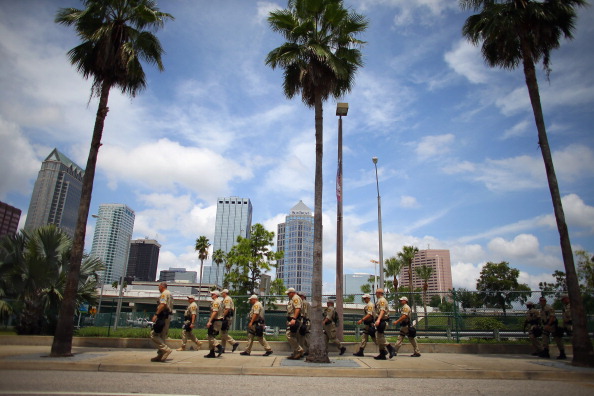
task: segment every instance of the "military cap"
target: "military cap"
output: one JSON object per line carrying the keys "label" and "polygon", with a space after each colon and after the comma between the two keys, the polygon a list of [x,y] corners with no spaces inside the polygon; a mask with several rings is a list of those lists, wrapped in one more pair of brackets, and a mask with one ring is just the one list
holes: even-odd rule
{"label": "military cap", "polygon": [[364,294],[362,297],[362,299],[369,299],[372,297],[368,294]]}
{"label": "military cap", "polygon": [[229,290],[225,288],[225,289],[222,290],[221,293],[227,293],[228,295],[229,291]]}
{"label": "military cap", "polygon": [[187,298],[188,300],[193,299],[195,299],[195,296],[193,295],[188,295]]}
{"label": "military cap", "polygon": [[403,301],[403,300],[407,302],[408,302],[408,298],[405,296],[403,296],[399,298],[399,301]]}
{"label": "military cap", "polygon": [[292,293],[296,293],[296,289],[295,289],[291,287],[292,288],[288,288],[285,293],[286,294]]}
{"label": "military cap", "polygon": [[213,290],[209,293],[212,295],[213,294],[219,296],[220,296],[220,292],[217,290]]}

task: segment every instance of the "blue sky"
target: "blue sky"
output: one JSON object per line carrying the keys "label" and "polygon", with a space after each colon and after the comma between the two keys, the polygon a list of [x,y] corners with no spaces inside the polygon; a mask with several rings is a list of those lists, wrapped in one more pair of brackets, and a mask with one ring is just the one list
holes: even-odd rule
{"label": "blue sky", "polygon": [[[461,11],[454,0],[353,0],[344,2],[370,20],[363,51],[365,65],[357,74],[353,91],[340,100],[350,103],[349,115],[344,118],[344,272],[374,272],[370,260],[378,257],[377,228],[377,197],[372,156],[378,157],[380,191],[382,199],[384,258],[395,254],[405,245],[451,250],[453,286],[474,288],[481,266],[488,261],[507,261],[521,272],[521,280],[536,288],[539,281],[550,280],[554,270],[563,268],[553,210],[522,70],[507,71],[485,67],[479,51],[461,37],[461,27],[470,13]],[[282,71],[269,69],[263,62],[267,53],[282,43],[281,37],[269,29],[266,18],[271,10],[286,7],[286,1],[227,0],[221,1],[173,0],[160,2],[161,9],[176,16],[158,35],[166,51],[163,74],[146,65],[148,88],[133,100],[112,90],[97,170],[91,212],[95,214],[100,203],[125,203],[136,211],[134,238],[155,237],[162,245],[159,268],[184,267],[195,271],[200,265],[192,246],[200,234],[213,239],[217,197],[233,195],[250,198],[254,208],[253,220],[272,230],[300,199],[313,209],[314,115],[299,99],[287,100],[282,93]],[[98,100],[89,101],[90,83],[77,74],[65,55],[78,41],[72,29],[52,23],[58,7],[82,7],[77,0],[0,2],[0,199],[26,211],[40,164],[55,146],[84,168]],[[552,55],[552,73],[548,82],[539,66],[541,97],[573,248],[594,252],[594,87],[593,6],[579,11],[574,41],[565,41]],[[336,215],[335,187],[337,118],[335,114],[336,101],[330,100],[324,106],[324,290],[334,290]],[[94,219],[89,219],[86,250],[91,248]]]}

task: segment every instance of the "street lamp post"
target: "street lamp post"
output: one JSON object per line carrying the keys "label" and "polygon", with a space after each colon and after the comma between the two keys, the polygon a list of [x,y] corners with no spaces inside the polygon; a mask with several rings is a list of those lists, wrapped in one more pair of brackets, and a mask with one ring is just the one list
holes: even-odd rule
{"label": "street lamp post", "polygon": [[382,227],[381,204],[381,198],[379,190],[379,183],[377,167],[378,158],[373,156],[372,160],[374,164],[375,170],[377,191],[378,211],[378,225],[379,247],[379,270],[380,280],[379,287],[383,289],[384,287],[384,266],[383,255],[382,232]]}
{"label": "street lamp post", "polygon": [[[343,200],[342,177],[342,116],[347,116],[348,110],[348,103],[337,103],[336,114],[339,118],[338,123],[338,161],[336,185],[337,207],[337,231],[336,254],[336,310],[339,318],[343,318],[343,298],[344,294],[343,285]],[[338,322],[337,331],[337,337],[343,340],[343,320]]]}

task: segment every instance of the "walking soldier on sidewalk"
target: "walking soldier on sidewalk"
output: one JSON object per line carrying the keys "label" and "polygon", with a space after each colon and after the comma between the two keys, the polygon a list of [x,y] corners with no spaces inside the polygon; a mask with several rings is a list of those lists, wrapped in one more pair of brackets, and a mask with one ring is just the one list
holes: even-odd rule
{"label": "walking soldier on sidewalk", "polygon": [[358,352],[352,354],[355,356],[363,357],[365,348],[367,344],[369,336],[377,345],[376,336],[376,332],[374,324],[374,305],[371,301],[371,297],[369,294],[365,294],[361,297],[365,303],[365,306],[363,310],[364,316],[356,323],[360,325],[362,324],[365,326],[362,331],[361,341]]}
{"label": "walking soldier on sidewalk", "polygon": [[556,318],[554,309],[549,305],[548,305],[545,297],[539,297],[540,312],[540,316],[543,323],[542,341],[543,351],[540,357],[546,358],[550,358],[549,349],[550,340],[550,336],[556,332],[558,323]]}
{"label": "walking soldier on sidewalk", "polygon": [[543,353],[542,344],[540,338],[542,334],[542,323],[540,315],[540,311],[536,309],[534,303],[529,301],[525,304],[528,310],[526,314],[524,325],[524,333],[527,329],[534,351],[532,354],[534,356],[539,356]]}
{"label": "walking soldier on sidewalk", "polygon": [[296,295],[296,291],[293,287],[286,290],[289,300],[287,304],[287,323],[286,336],[292,350],[292,354],[287,358],[293,360],[298,360],[303,356],[304,352],[303,348],[300,345],[297,338],[297,334],[301,324],[301,319],[302,301],[300,297]]}
{"label": "walking soldier on sidewalk", "polygon": [[193,295],[189,295],[187,298],[189,304],[184,314],[184,324],[182,330],[182,341],[181,346],[177,351],[185,351],[188,338],[196,344],[196,350],[198,350],[202,344],[196,337],[192,332],[195,326],[195,321],[197,316],[197,312],[198,308]]}
{"label": "walking soldier on sidewalk", "polygon": [[248,322],[247,327],[248,339],[246,349],[239,355],[250,356],[254,338],[257,337],[260,344],[264,347],[265,351],[264,356],[270,356],[273,352],[270,346],[264,337],[265,322],[264,319],[264,309],[262,305],[258,300],[257,295],[253,295],[249,298],[249,302],[252,306],[248,316]]}
{"label": "walking soldier on sidewalk", "polygon": [[224,311],[221,332],[221,342],[224,353],[227,341],[232,346],[232,353],[236,350],[239,345],[228,333],[230,328],[232,324],[235,308],[234,303],[232,299],[229,295],[229,290],[224,288],[221,292],[223,300],[223,307]]}
{"label": "walking soldier on sidewalk", "polygon": [[376,290],[376,298],[375,311],[376,319],[375,323],[376,331],[376,338],[379,350],[379,355],[373,358],[377,360],[386,360],[386,356],[389,351],[391,359],[395,354],[394,347],[387,342],[384,333],[389,320],[389,306],[388,302],[384,296],[384,291],[381,287]]}
{"label": "walking soldier on sidewalk", "polygon": [[346,349],[339,340],[336,339],[336,325],[339,319],[338,314],[335,309],[334,304],[334,300],[330,299],[327,302],[327,306],[323,312],[324,318],[322,322],[327,344],[331,343],[337,345],[340,355],[343,355]]}
{"label": "walking soldier on sidewalk", "polygon": [[157,356],[150,360],[154,362],[165,362],[167,358],[172,352],[171,348],[166,343],[170,322],[170,315],[173,310],[173,298],[171,294],[167,289],[167,282],[161,282],[158,287],[161,293],[158,302],[158,306],[155,314],[152,319],[153,323],[153,328],[150,335],[151,340],[156,344],[158,349]]}
{"label": "walking soldier on sidewalk", "polygon": [[301,346],[304,350],[304,356],[307,356],[309,352],[310,323],[309,313],[310,309],[310,303],[306,300],[306,296],[304,292],[298,290],[297,294],[302,300],[302,307],[301,314],[302,318],[301,325],[297,333],[298,341]]}
{"label": "walking soldier on sidewalk", "polygon": [[[219,296],[220,292],[214,289],[211,293],[212,301],[210,307],[210,316],[207,323],[207,331],[210,353],[204,356],[207,358],[214,358],[219,356],[223,353],[223,349],[220,343],[216,338],[219,334],[222,328],[223,312],[223,303]],[[215,355],[215,347],[217,350],[217,355]]]}
{"label": "walking soldier on sidewalk", "polygon": [[408,304],[408,297],[400,297],[398,302],[402,305],[400,311],[401,315],[400,318],[393,322],[394,326],[400,324],[400,332],[395,347],[395,351],[394,355],[396,355],[402,344],[404,337],[407,337],[413,347],[414,352],[410,357],[419,357],[421,356],[418,345],[415,339],[416,332],[412,326],[411,313],[411,309]]}

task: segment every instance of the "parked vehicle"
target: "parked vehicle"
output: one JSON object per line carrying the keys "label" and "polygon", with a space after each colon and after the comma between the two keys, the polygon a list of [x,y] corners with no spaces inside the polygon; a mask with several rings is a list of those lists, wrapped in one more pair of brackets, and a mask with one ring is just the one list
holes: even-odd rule
{"label": "parked vehicle", "polygon": [[153,323],[154,322],[147,320],[149,319],[141,318],[136,318],[138,319],[127,320],[127,322],[128,326],[137,327],[152,327]]}

